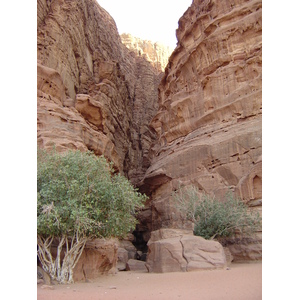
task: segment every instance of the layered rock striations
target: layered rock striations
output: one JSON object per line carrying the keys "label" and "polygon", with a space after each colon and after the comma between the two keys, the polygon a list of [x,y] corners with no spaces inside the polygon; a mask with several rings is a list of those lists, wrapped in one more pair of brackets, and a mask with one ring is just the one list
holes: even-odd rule
{"label": "layered rock striations", "polygon": [[159,72],[163,72],[168,62],[168,60],[172,52],[170,47],[163,45],[162,43],[149,41],[150,40],[143,40],[139,38],[133,36],[127,33],[121,34],[122,43],[129,49],[135,52],[139,56],[145,57],[147,61],[150,61],[154,68]]}
{"label": "layered rock striations", "polygon": [[38,102],[37,106],[38,126],[38,146],[50,149],[54,144],[59,151],[64,151],[68,149],[93,150],[97,155],[104,154],[109,160],[114,162],[116,169],[128,175],[134,183],[140,181],[149,165],[148,150],[154,137],[153,133],[149,128],[148,124],[158,108],[157,104],[159,77],[159,72],[144,57],[140,57],[129,50],[123,45],[115,23],[111,16],[93,0],[76,1],[48,0],[38,0],[37,5],[37,47],[38,69]]}
{"label": "layered rock striations", "polygon": [[[136,239],[146,243],[150,238],[151,231],[163,228],[181,228],[190,230],[191,225],[181,218],[171,200],[171,193],[181,185],[196,185],[200,192],[222,196],[230,189],[251,207],[260,210],[262,201],[262,152],[261,129],[262,102],[261,97],[262,39],[261,0],[195,0],[179,21],[177,33],[178,43],[168,62],[165,73],[161,72],[165,63],[165,50],[158,45],[140,41],[127,35],[119,36],[115,22],[108,13],[93,0],[74,1],[60,0],[37,0],[37,130],[38,146],[49,149],[56,145],[57,150],[62,151],[69,149],[92,150],[98,155],[104,154],[106,158],[113,162],[116,169],[129,177],[132,182],[150,195],[150,201],[145,209],[139,213],[140,223],[137,228]],[[237,248],[233,240],[228,247],[236,257],[252,257],[259,258],[261,247],[255,240],[255,256],[248,243],[241,243],[243,247]]]}
{"label": "layered rock striations", "polygon": [[177,32],[178,44],[171,56],[163,78],[159,87],[159,109],[151,124],[158,136],[151,149],[153,154],[150,168],[147,171],[143,182],[145,189],[151,190],[151,221],[149,217],[144,225],[151,231],[163,228],[189,227],[178,215],[169,195],[181,185],[196,185],[200,192],[222,197],[229,189],[251,206],[261,210],[262,196],[262,130],[261,126],[262,104],[262,6],[261,0],[226,0],[222,1],[212,0],[194,0],[191,6],[180,19]]}

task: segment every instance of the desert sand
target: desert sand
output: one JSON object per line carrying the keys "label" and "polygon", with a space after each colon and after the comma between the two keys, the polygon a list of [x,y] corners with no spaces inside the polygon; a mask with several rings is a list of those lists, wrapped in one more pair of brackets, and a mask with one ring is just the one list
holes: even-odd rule
{"label": "desert sand", "polygon": [[118,299],[137,299],[141,300],[160,299],[173,299],[230,300],[255,300],[262,299],[262,262],[257,263],[241,264],[232,264],[228,270],[213,270],[175,273],[153,274],[155,273],[119,272],[114,275],[104,275],[89,282],[83,282],[66,285],[56,285],[51,289],[44,289],[40,283],[37,287],[37,300],[70,300],[77,300],[81,299],[88,300],[96,300],[105,299],[109,300]]}

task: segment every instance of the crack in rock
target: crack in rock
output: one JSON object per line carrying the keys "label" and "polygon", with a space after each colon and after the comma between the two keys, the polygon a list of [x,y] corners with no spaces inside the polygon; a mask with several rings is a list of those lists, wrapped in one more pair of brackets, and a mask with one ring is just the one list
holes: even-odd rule
{"label": "crack in rock", "polygon": [[185,259],[186,263],[185,271],[187,271],[188,263],[189,263],[187,258],[184,253],[184,245],[182,241],[183,236],[180,236],[180,238],[179,242],[181,243],[182,247],[182,257]]}

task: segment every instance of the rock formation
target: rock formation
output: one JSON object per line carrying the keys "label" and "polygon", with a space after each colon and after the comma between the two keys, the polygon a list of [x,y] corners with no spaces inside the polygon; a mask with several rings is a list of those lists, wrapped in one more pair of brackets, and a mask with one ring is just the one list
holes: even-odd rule
{"label": "rock formation", "polygon": [[149,251],[146,265],[150,272],[154,272],[158,273],[188,271],[203,269],[218,269],[226,267],[226,257],[222,245],[216,241],[206,240],[204,238],[193,235],[192,231],[185,230],[163,229],[151,232],[151,237],[148,243]]}
{"label": "rock formation", "polygon": [[[49,0],[37,0],[37,141],[39,147],[50,149],[55,145],[57,151],[64,151],[68,149],[91,150],[98,155],[103,154],[108,160],[113,162],[116,170],[128,176],[133,183],[139,182],[150,164],[148,157],[148,150],[155,136],[148,124],[157,110],[158,85],[162,75],[143,57],[135,54],[123,45],[114,21],[108,13],[93,0],[75,1]],[[95,277],[101,273],[116,269],[116,259],[117,255],[115,249],[107,253],[98,244],[94,247],[87,246],[74,272],[74,281]],[[125,245],[130,258],[136,248],[128,241],[129,245]]]}
{"label": "rock formation", "polygon": [[126,269],[127,271],[144,272],[148,272],[148,270],[146,266],[146,263],[143,261],[138,260],[134,259],[129,259],[126,265]]}
{"label": "rock formation", "polygon": [[222,197],[229,188],[245,202],[259,210],[261,209],[262,187],[262,146],[261,129],[262,101],[261,95],[262,81],[262,5],[261,0],[226,0],[222,1],[212,0],[194,0],[191,6],[180,19],[177,32],[178,44],[171,56],[163,78],[159,87],[159,109],[151,124],[158,136],[151,149],[152,156],[151,167],[147,170],[143,183],[143,189],[151,191],[151,219],[143,223],[151,231],[163,228],[188,228],[188,224],[180,219],[170,199],[171,193],[181,185],[195,185],[200,191]]}
{"label": "rock formation", "polygon": [[[39,146],[48,149],[55,145],[58,151],[69,149],[91,150],[113,162],[116,170],[124,174],[136,185],[151,197],[146,207],[139,215],[140,222],[136,231],[136,243],[143,242],[145,247],[150,238],[151,232],[163,228],[178,228],[191,230],[191,226],[182,219],[171,201],[171,193],[181,185],[193,184],[202,192],[222,196],[229,188],[251,207],[260,210],[262,203],[262,151],[261,126],[262,102],[261,98],[262,70],[262,5],[261,0],[195,0],[179,21],[177,33],[178,43],[170,58],[163,74],[166,50],[159,45],[141,41],[128,35],[119,36],[114,19],[94,0],[71,1],[57,0],[37,0],[37,141]],[[261,255],[260,237],[252,241],[237,243],[232,241],[227,245],[235,258],[258,259]]]}
{"label": "rock formation", "polygon": [[146,41],[136,37],[134,37],[130,34],[126,33],[120,34],[123,44],[129,49],[135,52],[139,56],[145,57],[147,61],[151,62],[152,66],[159,72],[163,72],[167,64],[172,51],[169,47],[162,44],[158,42],[153,43],[152,41],[146,40]]}
{"label": "rock formation", "polygon": [[38,125],[38,146],[50,149],[54,144],[59,151],[64,151],[68,149],[92,150],[97,154],[104,154],[106,158],[113,162],[117,170],[127,175],[135,183],[142,179],[146,169],[149,167],[148,150],[154,137],[148,125],[157,109],[158,86],[161,74],[144,57],[140,57],[129,50],[123,45],[114,21],[108,13],[94,0],[77,1],[45,0],[38,0],[37,5],[37,47],[38,69],[38,103],[37,107]]}
{"label": "rock formation", "polygon": [[74,269],[74,281],[86,281],[91,279],[96,278],[103,274],[115,274],[117,271],[117,260],[118,256],[117,254],[118,244],[117,240],[111,239],[112,240],[96,239],[95,240],[88,242],[77,264]]}

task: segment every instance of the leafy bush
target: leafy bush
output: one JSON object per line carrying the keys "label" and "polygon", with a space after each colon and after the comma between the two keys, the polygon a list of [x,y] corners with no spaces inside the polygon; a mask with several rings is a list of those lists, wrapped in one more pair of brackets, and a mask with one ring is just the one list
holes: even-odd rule
{"label": "leafy bush", "polygon": [[249,210],[248,206],[241,201],[235,198],[232,193],[228,192],[224,200],[222,201],[204,194],[201,198],[194,185],[186,188],[181,188],[177,191],[173,193],[173,197],[176,203],[178,208],[186,218],[194,223],[194,234],[209,239],[233,236],[237,232],[244,235],[250,235],[261,228],[261,219],[259,213],[255,213]]}
{"label": "leafy bush", "polygon": [[[112,165],[107,163],[106,159],[102,156],[98,157],[91,152],[70,151],[63,154],[58,153],[54,150],[49,153],[38,148],[37,193],[37,213],[38,255],[43,267],[52,277],[60,282],[72,282],[73,270],[82,252],[87,240],[97,237],[122,237],[136,226],[137,221],[135,217],[135,211],[143,206],[146,197],[138,192],[125,177],[118,174],[113,176]],[[58,242],[56,262],[52,259],[50,248],[54,239]],[[62,265],[60,261],[60,255],[63,245],[66,248]]]}

